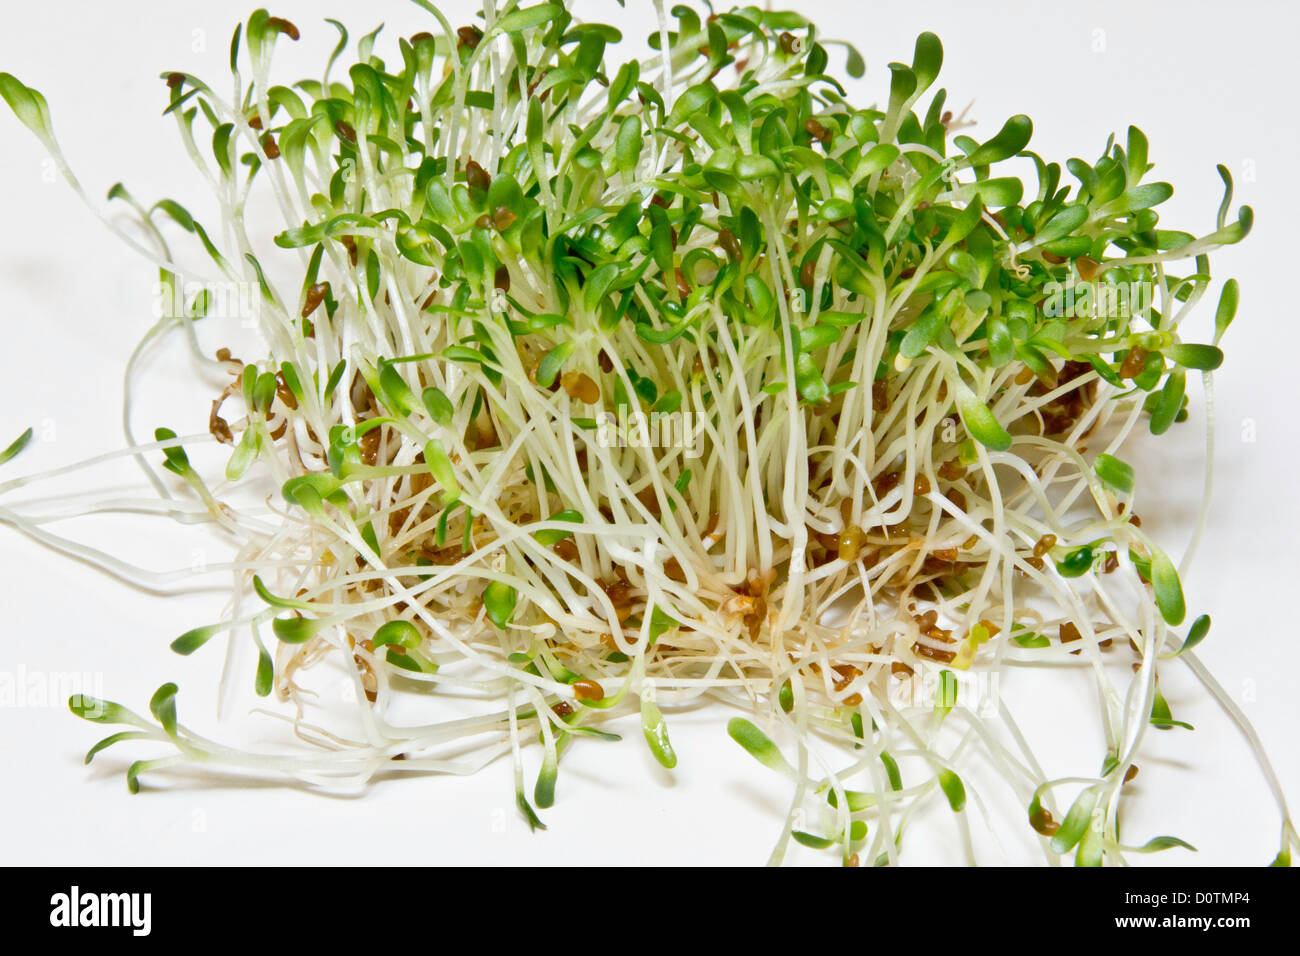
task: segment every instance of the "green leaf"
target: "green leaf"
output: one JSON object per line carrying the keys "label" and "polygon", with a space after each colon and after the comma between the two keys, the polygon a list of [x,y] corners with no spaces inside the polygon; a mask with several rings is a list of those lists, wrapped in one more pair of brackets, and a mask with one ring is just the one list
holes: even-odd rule
{"label": "green leaf", "polygon": [[1147,171],[1148,159],[1148,143],[1147,138],[1141,130],[1135,126],[1130,126],[1128,130],[1127,147],[1127,178],[1129,183],[1136,184]]}
{"label": "green leaf", "polygon": [[400,415],[408,415],[420,406],[413,391],[403,378],[393,363],[381,360],[379,370],[378,379],[380,390],[388,400],[385,404],[394,412]]}
{"label": "green leaf", "polygon": [[1065,207],[1051,217],[1035,235],[1034,240],[1036,244],[1042,245],[1070,234],[1088,219],[1088,208],[1082,204],[1074,204]]}
{"label": "green leaf", "polygon": [[[672,390],[657,398],[652,407],[652,411],[661,414],[671,414],[676,412],[681,408],[683,397],[680,391]],[[677,489],[684,492],[684,487]]]}
{"label": "green leaf", "polygon": [[[939,37],[930,32],[922,32],[916,40],[912,67],[912,71],[916,78],[916,93],[922,93],[931,86],[940,71],[943,60],[943,49]],[[850,70],[850,75],[858,76],[862,74],[854,74]]]}
{"label": "green leaf", "polygon": [[959,391],[958,404],[959,412],[968,433],[979,442],[994,451],[1000,452],[1009,450],[1013,443],[1010,435],[997,420],[990,409],[983,403],[968,389],[963,386]]}
{"label": "green leaf", "polygon": [[1151,559],[1140,555],[1133,547],[1129,547],[1129,557],[1142,580],[1145,582],[1149,582],[1151,578]]}
{"label": "green leaf", "polygon": [[1150,432],[1156,435],[1163,434],[1174,422],[1182,410],[1185,393],[1185,373],[1180,368],[1170,372],[1161,391],[1157,393],[1150,411],[1151,415],[1149,425]]}
{"label": "green leaf", "polygon": [[258,280],[259,289],[264,299],[269,302],[274,302],[274,298],[260,262],[250,253],[246,253],[244,257],[253,267]]}
{"label": "green leaf", "polygon": [[300,405],[305,400],[305,395],[297,368],[294,363],[286,361],[281,364],[281,374],[286,386]]}
{"label": "green leaf", "polygon": [[1133,212],[1149,208],[1159,204],[1171,197],[1174,191],[1172,185],[1162,182],[1141,185],[1130,189],[1115,203],[1122,211]]}
{"label": "green leaf", "polygon": [[866,65],[861,53],[855,46],[845,43],[846,53],[846,58],[845,69],[849,76],[856,79],[862,77],[865,73]]}
{"label": "green leaf", "polygon": [[282,487],[282,496],[286,502],[304,507],[318,508],[323,500],[342,505],[348,500],[338,478],[328,473],[310,473],[286,481]]}
{"label": "green leaf", "polygon": [[1186,609],[1184,597],[1177,569],[1165,553],[1161,550],[1153,548],[1151,567],[1151,579],[1157,605],[1164,620],[1173,627],[1181,624],[1185,617]]}
{"label": "green leaf", "polygon": [[627,173],[635,168],[639,161],[642,148],[642,129],[639,117],[635,115],[625,117],[620,125],[615,140],[615,159],[618,167]]}
{"label": "green leaf", "polygon": [[259,697],[268,697],[272,689],[274,678],[274,665],[273,660],[269,652],[255,633],[254,635],[258,652],[258,664],[256,669],[254,686],[255,692]]}
{"label": "green leaf", "polygon": [[[572,536],[572,532],[558,529],[543,529],[534,533],[534,538],[544,546],[551,546]],[[581,523],[584,519],[581,513],[571,509],[566,509],[550,516],[547,520],[577,523]]]}
{"label": "green leaf", "polygon": [[1083,189],[1091,196],[1095,196],[1099,190],[1100,182],[1099,177],[1093,168],[1078,158],[1071,158],[1066,162],[1066,167],[1075,177],[1079,179]]}
{"label": "green leaf", "polygon": [[1060,826],[1050,840],[1050,847],[1056,854],[1065,854],[1075,847],[1083,837],[1091,822],[1093,810],[1097,800],[1097,792],[1091,788],[1080,793],[1071,806]]}
{"label": "green leaf", "polygon": [[368,519],[358,526],[361,538],[371,553],[378,555],[380,550],[373,522]]}
{"label": "green leaf", "polygon": [[641,725],[646,742],[658,762],[667,769],[674,769],[677,763],[677,758],[669,740],[667,728],[661,712],[653,701],[643,697],[641,703]]}
{"label": "green leaf", "polygon": [[731,719],[727,726],[728,735],[746,750],[752,756],[769,769],[784,773],[792,772],[789,765],[773,741],[750,721],[737,717]]}
{"label": "green leaf", "polygon": [[1143,853],[1157,852],[1171,848],[1178,847],[1197,852],[1197,848],[1179,838],[1165,835],[1155,837],[1140,847],[1133,849],[1132,852]]}
{"label": "green leaf", "polygon": [[[874,794],[850,790],[846,790],[844,794],[847,807],[849,811],[855,813],[872,808],[876,805],[876,798]],[[839,806],[838,798],[834,790],[827,790],[826,798],[829,805],[835,809]]]}
{"label": "green leaf", "polygon": [[1102,453],[1097,456],[1094,462],[1094,469],[1098,476],[1106,485],[1124,493],[1132,493],[1135,483],[1135,472],[1131,465],[1106,453]]}
{"label": "green leaf", "polygon": [[822,376],[820,368],[812,357],[805,352],[797,356],[795,364],[796,378],[796,385],[799,395],[808,402],[816,404],[825,401],[829,394],[829,387]]}
{"label": "green leaf", "polygon": [[346,360],[340,360],[331,371],[327,381],[325,389],[323,393],[327,400],[331,399],[342,380],[347,365]]}
{"label": "green leaf", "polygon": [[100,752],[117,743],[128,740],[148,739],[147,735],[134,731],[123,731],[111,735],[99,741],[91,747],[84,757],[84,764],[90,764],[95,756]]}
{"label": "green leaf", "polygon": [[54,146],[47,105],[43,96],[36,90],[26,86],[9,73],[0,71],[0,95],[21,122],[49,147]]}
{"label": "green leaf", "polygon": [[1104,842],[1100,830],[1090,826],[1085,831],[1076,851],[1074,866],[1079,867],[1102,867],[1104,860]]}
{"label": "green leaf", "polygon": [[990,362],[996,367],[1000,368],[1009,363],[1013,357],[1014,344],[1006,322],[1001,317],[989,316],[986,326]]}
{"label": "green leaf", "polygon": [[923,311],[903,338],[898,353],[906,359],[918,358],[931,345],[948,322],[948,315],[936,306],[932,306]]}
{"label": "green leaf", "polygon": [[272,621],[272,629],[278,639],[284,644],[299,644],[304,643],[316,635],[323,626],[322,622],[317,620],[298,617],[276,618]]}
{"label": "green leaf", "polygon": [[1031,632],[1019,632],[1012,635],[1012,639],[1018,646],[1029,649],[1034,649],[1043,648],[1051,646],[1051,640],[1044,635]]}
{"label": "green leaf", "polygon": [[1211,624],[1211,616],[1203,614],[1197,617],[1190,628],[1187,637],[1174,657],[1192,649],[1204,640],[1209,632]]}
{"label": "green leaf", "polygon": [[938,771],[938,779],[940,787],[954,812],[961,812],[964,808],[966,801],[966,793],[964,785],[960,778],[952,771],[945,768]]}
{"label": "green leaf", "polygon": [[966,158],[971,166],[984,166],[1013,156],[1021,151],[1028,143],[1032,135],[1033,125],[1029,117],[1019,114],[1008,119],[999,132],[992,139],[980,146]]}
{"label": "green leaf", "polygon": [[420,647],[422,640],[419,630],[410,622],[405,620],[394,620],[386,623],[377,629],[372,638],[372,646],[377,648],[381,646],[393,645],[408,649],[415,649]]}
{"label": "green leaf", "polygon": [[991,207],[1012,207],[1019,203],[1023,195],[1023,183],[1019,180],[1012,177],[996,177],[977,181],[972,186],[976,195],[985,206]]}
{"label": "green leaf", "polygon": [[[191,465],[185,452],[178,443],[170,447],[164,448],[163,452],[166,459],[164,467],[175,474],[184,476],[191,471]],[[174,431],[164,428],[156,428],[154,434],[156,442],[174,442],[177,437]]]}
{"label": "green leaf", "polygon": [[813,849],[827,849],[834,845],[834,841],[802,831],[796,830],[791,830],[791,836],[796,842]]}
{"label": "green leaf", "polygon": [[934,710],[941,720],[955,707],[958,696],[958,684],[955,676],[951,670],[943,669],[940,673],[939,685],[936,690]]}
{"label": "green leaf", "polygon": [[29,427],[19,437],[0,453],[0,466],[14,458],[24,450],[30,442],[34,434],[33,428]]}
{"label": "green leaf", "polygon": [[460,363],[461,362],[470,364],[485,365],[486,361],[483,353],[476,349],[466,346],[455,345],[445,348],[441,355],[448,360]]}
{"label": "green leaf", "polygon": [[214,636],[227,628],[226,624],[215,624],[191,629],[173,641],[170,646],[171,650],[181,655],[189,655],[202,646]]}
{"label": "green leaf", "polygon": [[1215,327],[1216,331],[1214,341],[1219,342],[1235,316],[1239,301],[1239,284],[1235,278],[1227,281],[1222,290],[1216,312]]}
{"label": "green leaf", "polygon": [[454,466],[441,441],[435,438],[428,441],[424,448],[425,463],[431,474],[442,489],[441,502],[445,507],[459,500],[461,490],[456,477]]}
{"label": "green leaf", "polygon": [[161,210],[175,222],[188,232],[193,233],[195,229],[195,222],[191,214],[181,205],[170,199],[161,199],[150,210],[150,217],[155,210]]}
{"label": "green leaf", "polygon": [[454,408],[451,402],[441,390],[435,387],[427,387],[422,393],[422,403],[432,419],[438,424],[444,427],[450,427],[452,423],[454,414]]}
{"label": "green leaf", "polygon": [[885,768],[890,784],[892,790],[896,792],[903,790],[903,785],[899,767],[895,759],[888,752],[882,751],[880,755],[881,762]]}
{"label": "green leaf", "polygon": [[595,313],[605,298],[610,287],[620,274],[620,264],[611,262],[601,266],[593,271],[587,278],[583,291],[583,301],[588,312]]}
{"label": "green leaf", "polygon": [[662,634],[677,626],[677,621],[670,616],[660,607],[654,606],[650,613],[649,642],[652,646]]}
{"label": "green leaf", "polygon": [[254,575],[253,584],[255,592],[264,602],[273,607],[292,610],[313,610],[312,605],[308,602],[295,599],[284,598],[276,595],[269,590],[261,579],[259,575]]}
{"label": "green leaf", "polygon": [[544,809],[553,806],[554,802],[555,788],[558,775],[558,767],[554,753],[548,753],[544,759],[534,790],[534,799],[538,806]]}
{"label": "green leaf", "polygon": [[537,385],[549,389],[554,383],[563,365],[572,354],[575,347],[574,341],[569,339],[549,350],[538,363],[536,374]]}
{"label": "green leaf", "polygon": [[1163,348],[1163,354],[1170,360],[1183,367],[1203,371],[1211,371],[1220,367],[1224,358],[1222,350],[1213,345],[1176,343]]}
{"label": "green leaf", "polygon": [[863,158],[859,164],[857,171],[858,175],[865,176],[872,174],[888,167],[898,159],[900,152],[897,146],[893,144],[879,144],[872,147]]}
{"label": "green leaf", "polygon": [[516,804],[528,823],[532,831],[541,830],[545,830],[546,826],[540,819],[527,800],[526,796],[522,790],[516,791]]}
{"label": "green leaf", "polygon": [[277,392],[278,383],[275,375],[269,371],[255,376],[251,394],[253,407],[264,414],[268,412]]}
{"label": "green leaf", "polygon": [[92,722],[112,724],[128,724],[144,729],[150,729],[150,725],[144,720],[133,712],[119,704],[82,694],[74,694],[69,698],[68,705],[71,712],[78,717]]}
{"label": "green leaf", "polygon": [[1152,708],[1149,720],[1151,725],[1163,730],[1171,729],[1176,726],[1189,730],[1194,730],[1193,726],[1185,722],[1174,720],[1172,716],[1171,708],[1161,692],[1157,686],[1154,695]]}
{"label": "green leaf", "polygon": [[149,704],[150,710],[168,735],[174,738],[177,736],[177,723],[175,698],[178,688],[175,683],[167,683],[160,686],[153,695]]}
{"label": "green leaf", "polygon": [[483,599],[485,610],[488,617],[499,629],[506,629],[510,623],[517,605],[518,595],[515,588],[501,581],[492,581],[485,589]]}
{"label": "green leaf", "polygon": [[367,255],[365,271],[366,277],[367,298],[372,301],[376,298],[379,290],[381,279],[379,258],[374,249],[370,249]]}
{"label": "green leaf", "polygon": [[517,9],[496,21],[493,29],[493,33],[514,33],[534,29],[550,22],[563,11],[563,5],[556,3],[547,3],[525,8]]}
{"label": "green leaf", "polygon": [[768,157],[760,155],[745,155],[738,158],[735,169],[738,177],[744,181],[749,181],[778,178],[781,174],[779,167]]}
{"label": "green leaf", "polygon": [[607,741],[616,742],[621,741],[622,737],[617,734],[589,727],[579,726],[572,726],[565,732],[572,735]]}
{"label": "green leaf", "polygon": [[405,650],[400,650],[390,647],[386,653],[385,658],[388,664],[398,668],[419,673],[436,673],[439,669],[437,663],[418,650],[413,649]]}
{"label": "green leaf", "polygon": [[255,427],[249,427],[245,431],[239,443],[228,461],[225,473],[228,480],[237,481],[245,474],[260,452],[262,447],[261,432]]}

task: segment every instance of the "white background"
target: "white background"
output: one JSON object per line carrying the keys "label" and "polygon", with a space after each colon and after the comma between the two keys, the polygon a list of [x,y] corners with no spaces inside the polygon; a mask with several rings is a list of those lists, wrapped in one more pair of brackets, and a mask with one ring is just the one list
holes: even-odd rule
{"label": "white background", "polygon": [[[974,137],[985,139],[1013,112],[1034,117],[1033,149],[1053,159],[1098,157],[1108,134],[1135,122],[1149,135],[1155,176],[1176,184],[1177,194],[1161,210],[1164,227],[1208,233],[1222,193],[1214,163],[1226,163],[1238,181],[1237,201],[1255,206],[1258,224],[1247,242],[1214,257],[1215,276],[1240,278],[1243,306],[1225,343],[1228,360],[1216,379],[1220,437],[1213,518],[1197,564],[1184,581],[1192,614],[1210,612],[1216,622],[1201,655],[1255,722],[1292,797],[1300,793],[1293,597],[1297,581],[1296,408],[1300,335],[1294,303],[1297,139],[1293,79],[1297,8],[1287,3],[804,3],[798,4],[828,35],[853,40],[867,57],[868,75],[849,89],[862,105],[885,98],[889,60],[910,60],[915,34],[927,28],[942,36],[947,57],[940,79],[957,111],[973,98]],[[646,756],[633,724],[623,744],[581,743],[565,759],[549,832],[530,837],[514,812],[508,761],[470,779],[428,778],[383,782],[362,799],[330,798],[289,788],[153,775],[141,795],[130,797],[121,779],[127,756],[108,753],[88,769],[79,759],[100,730],[29,694],[0,710],[0,862],[23,863],[756,863],[765,860],[787,797],[783,785],[726,739],[718,714],[672,719],[680,769],[670,777]],[[44,150],[6,111],[0,113],[0,446],[32,424],[44,439],[5,469],[5,478],[120,447],[120,374],[134,343],[148,326],[153,270],[122,247],[48,171]],[[120,178],[144,201],[172,195],[202,216],[202,189],[176,140],[158,73],[176,68],[198,73],[223,91],[229,31],[250,9],[230,2],[56,2],[5,4],[0,67],[45,92],[65,154],[94,198]],[[220,608],[220,592],[172,597],[144,594],[0,528],[0,674],[53,682],[62,674],[83,673],[108,696],[142,710],[152,689],[169,678],[180,682],[182,720],[214,736],[222,732],[209,706],[219,653],[180,660],[166,643]],[[1266,863],[1277,850],[1277,817],[1241,738],[1177,667],[1168,667],[1161,683],[1176,715],[1199,729],[1154,734],[1125,834],[1175,833],[1200,847],[1199,855],[1170,850],[1158,863]],[[1143,525],[1178,554],[1197,508],[1203,415],[1195,397],[1193,420],[1156,441],[1141,434],[1125,456],[1139,465]],[[284,0],[270,10],[299,24],[304,41],[279,44],[281,83],[316,73],[335,36],[324,15],[348,20],[355,38],[386,20],[377,53],[395,59],[395,37],[428,28],[423,13],[405,3],[323,4]],[[1052,703],[1032,729],[1036,741],[1051,741],[1048,773],[1094,773],[1103,751],[1098,735],[1087,695],[1067,687],[1024,686],[1012,691]],[[187,566],[206,542],[201,533],[136,518],[78,523],[66,530],[158,569]],[[207,402],[185,367],[157,363],[153,416],[137,420],[141,434],[166,423],[183,434],[205,429]],[[652,6],[637,0],[621,11],[612,1],[580,4],[579,13],[616,24],[637,44],[653,22]],[[84,474],[72,488],[143,488],[140,473],[128,465]],[[938,817],[934,840],[911,843],[920,863],[943,859],[952,828]],[[1212,300],[1186,330],[1189,341],[1210,336]],[[447,3],[453,24],[471,22],[468,4]],[[1024,859],[1014,841],[987,862]],[[1033,670],[1017,678],[1028,684],[1053,678]],[[990,789],[988,803],[1005,803],[1007,794]],[[1024,820],[1016,806],[996,819]],[[797,861],[832,860],[800,850]]]}

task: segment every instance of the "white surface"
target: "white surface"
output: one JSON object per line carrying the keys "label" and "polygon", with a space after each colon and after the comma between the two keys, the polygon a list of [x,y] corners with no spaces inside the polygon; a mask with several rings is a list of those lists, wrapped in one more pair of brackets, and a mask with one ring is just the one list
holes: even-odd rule
{"label": "white surface", "polygon": [[[1110,133],[1135,122],[1148,133],[1156,174],[1179,189],[1160,212],[1167,227],[1208,232],[1221,195],[1214,163],[1228,164],[1238,181],[1237,201],[1256,207],[1257,227],[1245,244],[1215,255],[1215,275],[1241,279],[1242,305],[1216,385],[1220,432],[1216,501],[1199,561],[1185,581],[1191,613],[1210,612],[1215,624],[1202,656],[1255,722],[1292,797],[1300,793],[1293,610],[1286,602],[1297,581],[1296,408],[1300,328],[1294,306],[1297,130],[1291,92],[1297,8],[1289,4],[1098,3],[1074,4],[933,2],[926,5],[801,2],[826,35],[854,40],[868,60],[868,75],[850,90],[863,105],[886,95],[888,60],[909,60],[916,33],[931,28],[945,41],[946,62],[940,79],[957,111],[971,99],[981,139],[1014,111],[1034,117],[1033,148],[1052,159],[1096,158]],[[177,659],[165,645],[220,607],[220,593],[166,598],[146,595],[0,528],[0,675],[36,681],[14,704],[0,707],[1,861],[19,863],[749,863],[765,860],[787,798],[783,784],[726,739],[720,715],[698,714],[671,722],[681,765],[673,777],[654,766],[631,724],[622,744],[581,743],[565,759],[549,832],[530,837],[514,810],[508,760],[470,779],[426,778],[382,782],[362,799],[330,799],[296,789],[152,776],[147,791],[131,798],[122,781],[126,750],[83,769],[80,758],[99,730],[68,715],[61,687],[44,703],[38,693],[68,674],[88,674],[92,689],[139,709],[164,679],[180,682],[182,719],[213,736],[222,733],[208,705],[218,654]],[[32,423],[45,439],[5,469],[5,478],[120,447],[120,373],[131,347],[147,327],[154,271],[123,248],[60,183],[46,182],[43,150],[6,112],[0,110],[0,324],[0,445]],[[175,140],[158,72],[179,67],[223,84],[229,32],[250,8],[225,1],[75,3],[8,4],[0,40],[0,67],[45,92],[64,151],[91,195],[100,196],[120,177],[143,200],[174,195],[202,217],[201,189]],[[1154,734],[1126,834],[1177,833],[1202,848],[1198,856],[1171,850],[1158,863],[1265,863],[1277,850],[1277,817],[1244,743],[1180,668],[1169,667],[1161,684],[1177,715],[1198,731]],[[1178,553],[1198,503],[1202,415],[1197,401],[1192,421],[1157,441],[1139,436],[1128,457],[1140,466],[1143,524]],[[425,27],[420,10],[396,1],[331,5],[285,0],[271,10],[299,24],[304,42],[282,45],[281,82],[312,72],[334,39],[326,14],[349,20],[355,37],[385,19],[380,45]],[[1088,695],[1039,681],[1031,670],[1004,691],[1053,703],[1034,739],[1064,739],[1047,772],[1092,773],[1102,754]],[[143,518],[69,525],[69,534],[127,552],[151,568],[187,567],[206,544],[201,533]],[[185,370],[157,364],[159,408],[181,434],[205,428],[206,401]],[[638,39],[650,28],[653,7],[638,0],[622,11],[610,0],[578,8]],[[128,464],[82,476],[100,487],[143,487],[138,471]],[[983,795],[1004,822],[1021,812],[993,789]],[[918,840],[908,848],[920,862],[943,858],[943,847]],[[468,4],[447,3],[453,22],[469,22]],[[1208,338],[1213,302],[1193,322]],[[800,849],[796,861],[832,860]],[[140,433],[163,422],[141,416]]]}

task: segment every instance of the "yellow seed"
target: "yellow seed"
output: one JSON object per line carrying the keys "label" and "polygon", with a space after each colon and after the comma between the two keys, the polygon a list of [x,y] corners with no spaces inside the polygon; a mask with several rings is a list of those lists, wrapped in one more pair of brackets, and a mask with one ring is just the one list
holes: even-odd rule
{"label": "yellow seed", "polygon": [[596,382],[583,373],[572,371],[564,373],[561,379],[561,385],[570,397],[587,404],[596,404],[600,399],[600,390]]}
{"label": "yellow seed", "polygon": [[1054,535],[1049,533],[1042,536],[1036,543],[1033,549],[1033,556],[1041,558],[1056,546],[1058,538]]}
{"label": "yellow seed", "polygon": [[856,678],[861,676],[862,673],[860,669],[852,665],[837,665],[832,668],[836,676],[833,680],[833,686],[836,691],[842,691],[852,683]]}
{"label": "yellow seed", "polygon": [[856,561],[861,554],[863,544],[865,540],[865,535],[860,527],[850,526],[840,534],[838,546],[838,557],[847,562]]}
{"label": "yellow seed", "polygon": [[502,232],[508,229],[517,220],[517,216],[510,210],[507,207],[501,206],[494,211],[492,219],[492,224],[495,229]]}

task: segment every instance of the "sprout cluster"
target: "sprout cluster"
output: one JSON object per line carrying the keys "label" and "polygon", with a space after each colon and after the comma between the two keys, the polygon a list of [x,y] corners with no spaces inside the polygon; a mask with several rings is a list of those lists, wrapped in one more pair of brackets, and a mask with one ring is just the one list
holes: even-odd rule
{"label": "sprout cluster", "polygon": [[[130,774],[184,760],[288,775],[314,784],[361,785],[379,771],[465,772],[507,753],[515,760],[519,809],[535,827],[554,798],[561,754],[617,716],[639,710],[646,743],[666,768],[676,765],[664,714],[704,696],[740,709],[730,735],[789,781],[790,811],[773,859],[794,839],[861,862],[896,863],[904,822],[930,796],[949,802],[969,851],[962,763],[977,750],[998,769],[1050,857],[1095,864],[1182,841],[1124,845],[1118,809],[1148,728],[1178,726],[1157,686],[1158,665],[1176,656],[1244,723],[1190,651],[1209,629],[1203,616],[1179,637],[1187,612],[1177,569],[1133,511],[1142,483],[1118,453],[1135,428],[1159,434],[1186,417],[1188,373],[1210,377],[1238,300],[1235,281],[1223,285],[1213,343],[1182,342],[1179,327],[1210,287],[1209,253],[1248,234],[1251,210],[1230,214],[1232,186],[1204,235],[1163,228],[1156,211],[1173,187],[1151,180],[1146,137],[1135,127],[1091,161],[1050,162],[1030,150],[1031,120],[1015,115],[984,141],[962,134],[935,82],[943,55],[937,36],[920,35],[911,64],[891,64],[887,100],[869,109],[848,103],[818,30],[800,15],[746,7],[706,16],[685,5],[663,12],[647,59],[615,60],[616,28],[576,21],[560,3],[490,5],[477,23],[457,26],[422,0],[431,29],[397,41],[398,60],[382,61],[369,33],[345,70],[346,28],[320,76],[284,86],[271,79],[275,46],[300,39],[298,27],[259,9],[233,35],[226,95],[191,74],[165,72],[169,113],[222,218],[206,227],[172,199],[146,207],[115,186],[140,219],[131,241],[174,283],[180,274],[163,229],[194,239],[218,281],[254,288],[265,355],[204,357],[226,386],[213,404],[209,440],[232,446],[224,476],[201,475],[169,429],[130,451],[162,462],[239,549],[231,614],[172,643],[184,655],[226,632],[257,645],[256,693],[290,699],[314,752],[271,757],[232,751],[176,723],[174,684],[153,698],[155,724],[106,701],[75,701],[82,717],[136,727],[96,746],[139,737],[167,743],[176,753],[132,766]],[[959,675],[1029,664],[1072,666],[1095,677],[1107,753],[1079,777],[1045,780],[1010,713],[959,700]],[[354,678],[366,736],[354,740],[309,722],[296,676],[324,656],[344,661]],[[381,718],[398,692],[476,703],[452,721],[404,728]],[[0,95],[62,162],[41,94],[0,73]],[[219,338],[223,321],[206,290],[150,331]],[[269,514],[246,514],[224,499],[228,484],[270,476],[283,498]],[[268,247],[244,229],[250,205],[279,209],[284,226]],[[935,693],[899,703],[897,686],[926,677]],[[0,519],[35,534],[39,525],[4,509]],[[1284,819],[1282,860],[1295,836],[1275,784]],[[861,75],[861,56],[848,47],[848,73]]]}

